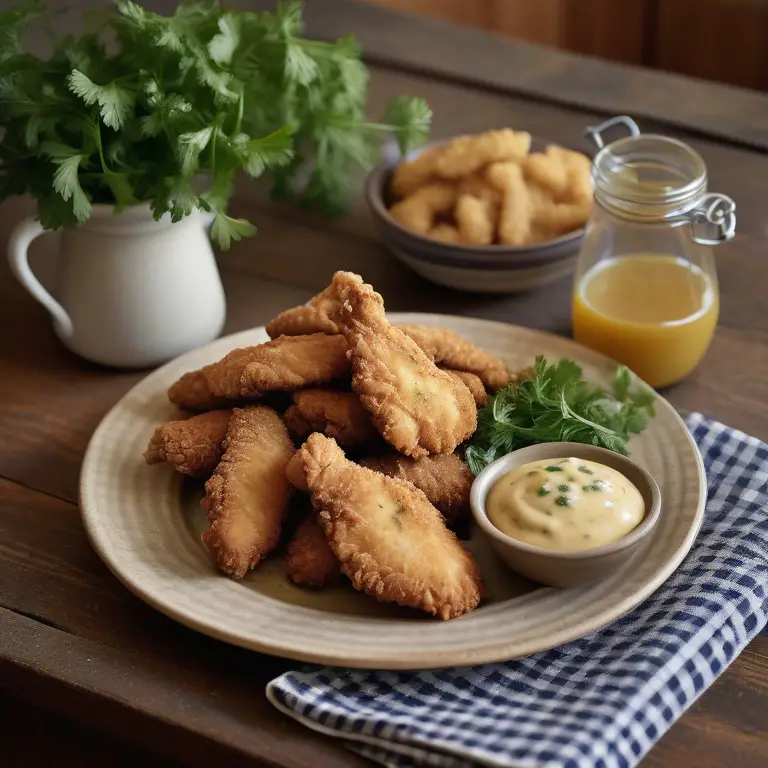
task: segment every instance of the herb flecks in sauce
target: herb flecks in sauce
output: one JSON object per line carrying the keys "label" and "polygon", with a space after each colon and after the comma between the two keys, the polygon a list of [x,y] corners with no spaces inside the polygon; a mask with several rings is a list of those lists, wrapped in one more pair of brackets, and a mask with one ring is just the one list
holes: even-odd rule
{"label": "herb flecks in sauce", "polygon": [[[622,475],[609,467],[592,462],[570,458],[535,462],[512,470],[499,479],[488,494],[486,506],[489,521],[501,531],[516,539],[552,550],[575,551],[593,548],[619,539],[639,524],[645,511],[645,504],[638,490]],[[557,477],[560,482],[555,482],[546,473],[551,466],[566,473]],[[583,481],[564,482],[572,473]],[[577,475],[580,466],[590,470]]]}

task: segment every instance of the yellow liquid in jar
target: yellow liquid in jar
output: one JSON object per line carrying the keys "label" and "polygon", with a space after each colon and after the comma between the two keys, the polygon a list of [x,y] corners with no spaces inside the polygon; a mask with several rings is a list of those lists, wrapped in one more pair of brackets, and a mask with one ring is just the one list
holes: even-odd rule
{"label": "yellow liquid in jar", "polygon": [[602,261],[586,273],[576,286],[573,303],[573,334],[576,341],[605,354],[626,365],[653,387],[663,387],[681,380],[695,368],[708,348],[716,327],[719,310],[719,303],[716,285],[700,268],[674,256],[637,254]]}

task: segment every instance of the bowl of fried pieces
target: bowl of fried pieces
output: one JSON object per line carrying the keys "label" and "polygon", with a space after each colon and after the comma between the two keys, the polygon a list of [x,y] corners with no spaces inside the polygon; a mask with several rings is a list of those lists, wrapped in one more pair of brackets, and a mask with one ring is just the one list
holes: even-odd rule
{"label": "bowl of fried pieces", "polygon": [[458,290],[489,293],[508,293],[528,290],[571,274],[593,203],[591,159],[584,154],[532,136],[526,132],[506,128],[434,142],[400,160],[384,161],[369,174],[366,186],[367,201],[384,242],[398,259],[428,280]]}

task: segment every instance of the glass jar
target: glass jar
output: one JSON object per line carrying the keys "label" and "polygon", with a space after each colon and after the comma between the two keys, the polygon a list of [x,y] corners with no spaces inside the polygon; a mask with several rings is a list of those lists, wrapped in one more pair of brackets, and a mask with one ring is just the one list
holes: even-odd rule
{"label": "glass jar", "polygon": [[[591,168],[596,201],[581,247],[575,277],[573,301],[573,333],[576,340],[623,363],[654,387],[663,387],[681,380],[695,368],[711,343],[718,317],[719,303],[716,270],[711,247],[730,239],[735,231],[735,204],[728,196],[707,193],[707,171],[701,156],[685,143],[662,135],[642,134],[632,119],[621,115],[587,131],[599,148]],[[602,132],[616,125],[623,125],[631,135],[605,145]]]}

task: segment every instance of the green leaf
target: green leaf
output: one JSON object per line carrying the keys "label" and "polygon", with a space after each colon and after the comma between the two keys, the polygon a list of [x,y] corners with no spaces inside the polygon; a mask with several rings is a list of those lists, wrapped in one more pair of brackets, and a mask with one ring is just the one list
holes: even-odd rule
{"label": "green leaf", "polygon": [[214,222],[211,231],[211,237],[219,246],[223,250],[228,250],[232,240],[238,241],[244,237],[256,235],[256,227],[245,219],[239,219],[231,218],[217,209]]}
{"label": "green leaf", "polygon": [[195,208],[199,206],[199,200],[189,180],[184,178],[167,177],[163,182],[160,194],[152,201],[151,206],[155,219],[160,219],[164,213],[170,213],[172,222],[178,222],[184,217],[190,215]]}
{"label": "green leaf", "polygon": [[44,4],[35,0],[23,0],[13,8],[0,14],[0,61],[7,59],[23,52],[23,37],[30,23],[43,15],[45,8]]}
{"label": "green leaf", "polygon": [[102,86],[94,83],[83,73],[76,69],[68,77],[69,88],[89,106],[98,103],[101,108],[100,112],[103,122],[109,127],[116,131],[120,129],[128,117],[133,107],[134,95],[114,81]]}
{"label": "green leaf", "polygon": [[182,166],[182,170],[185,175],[191,174],[198,166],[200,153],[207,147],[213,132],[213,127],[209,126],[194,132],[190,132],[182,134],[178,137],[178,154]]}
{"label": "green leaf", "polygon": [[513,450],[536,443],[566,441],[593,444],[627,455],[629,437],[643,431],[653,413],[653,394],[639,383],[633,390],[631,377],[620,368],[615,378],[616,394],[624,395],[624,400],[617,399],[603,388],[584,380],[580,366],[566,358],[550,364],[542,357],[537,357],[533,367],[533,375],[501,389],[478,414],[478,427],[467,449],[467,460],[474,472],[495,458]]}
{"label": "green leaf", "polygon": [[208,50],[210,55],[213,60],[220,64],[229,64],[232,60],[234,54],[240,43],[240,38],[242,19],[240,15],[233,13],[227,13],[218,20],[219,33],[214,36],[208,44]]}
{"label": "green leaf", "polygon": [[286,166],[291,162],[294,156],[294,152],[292,148],[291,131],[288,125],[264,137],[249,139],[245,136],[237,137],[232,146],[242,160],[243,167],[247,174],[253,178],[259,177],[268,169]]}
{"label": "green leaf", "polygon": [[384,123],[393,127],[401,153],[406,154],[424,142],[428,136],[433,113],[424,99],[399,96],[390,100],[383,118]]}
{"label": "green leaf", "polygon": [[104,181],[111,191],[115,201],[115,212],[118,213],[127,207],[138,203],[139,201],[134,194],[129,174],[108,171],[103,174]]}
{"label": "green leaf", "polygon": [[158,91],[155,83],[155,90],[148,94],[147,100],[151,113],[141,119],[141,130],[143,135],[149,137],[157,136],[165,130],[167,126],[177,120],[182,116],[191,112],[193,106],[181,96],[177,94],[165,96]]}
{"label": "green leaf", "polygon": [[53,177],[53,188],[61,197],[65,201],[72,199],[72,210],[76,219],[80,222],[84,221],[89,217],[91,210],[91,205],[79,182],[78,173],[81,162],[87,160],[87,156],[74,153],[74,150],[63,145],[50,145],[46,151],[54,162],[58,166]]}
{"label": "green leaf", "polygon": [[313,59],[303,48],[299,43],[291,41],[287,45],[285,63],[285,75],[288,80],[295,81],[304,86],[310,85],[319,75],[319,70],[317,64]]}

